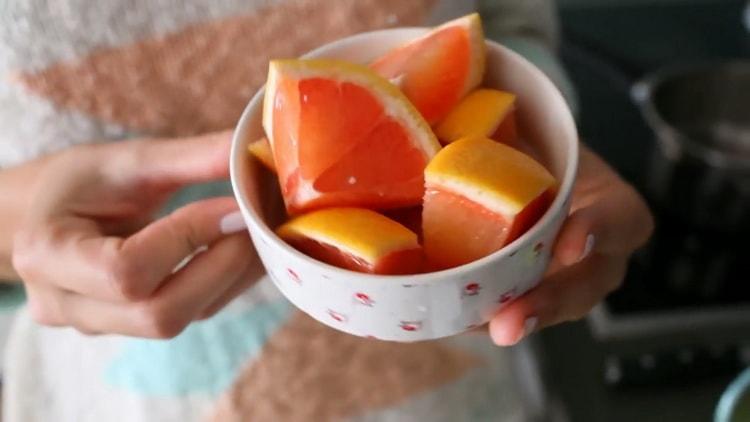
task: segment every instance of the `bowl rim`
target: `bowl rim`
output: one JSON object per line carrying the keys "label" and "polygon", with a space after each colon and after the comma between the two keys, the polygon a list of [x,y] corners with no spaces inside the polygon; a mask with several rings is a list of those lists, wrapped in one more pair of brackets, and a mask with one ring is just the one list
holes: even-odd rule
{"label": "bowl rim", "polygon": [[[493,261],[500,260],[524,247],[531,238],[537,237],[542,230],[551,224],[558,214],[564,212],[577,174],[579,150],[579,137],[572,113],[560,90],[544,73],[521,55],[494,41],[486,39],[485,43],[488,53],[493,50],[499,51],[517,61],[540,80],[550,94],[550,100],[562,104],[562,109],[566,111],[562,118],[571,139],[566,148],[567,163],[560,186],[553,202],[541,218],[521,236],[509,244],[491,254],[461,266],[425,273],[406,275],[380,275],[363,273],[337,267],[317,260],[297,250],[285,242],[267,225],[250,204],[244,191],[245,183],[239,179],[241,160],[247,157],[246,150],[247,138],[244,134],[251,114],[262,105],[265,89],[265,85],[260,88],[246,106],[233,132],[230,156],[230,179],[235,198],[244,216],[252,236],[259,236],[267,243],[279,247],[285,252],[328,271],[350,278],[354,277],[366,281],[388,281],[396,283],[403,282],[412,285],[432,284],[453,275],[458,275],[485,266]],[[341,49],[348,45],[360,43],[365,39],[382,37],[386,35],[403,37],[405,42],[425,34],[431,27],[401,27],[366,32],[343,38],[324,45],[305,53],[301,58],[319,57],[332,50]]]}
{"label": "bowl rim", "polygon": [[741,371],[723,392],[715,409],[714,414],[714,422],[730,422],[732,419],[734,411],[745,393],[747,393],[750,386],[750,366]]}

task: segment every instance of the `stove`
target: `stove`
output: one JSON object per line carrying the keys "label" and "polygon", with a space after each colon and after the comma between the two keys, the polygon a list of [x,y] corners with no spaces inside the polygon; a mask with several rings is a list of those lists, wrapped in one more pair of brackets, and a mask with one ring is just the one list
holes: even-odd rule
{"label": "stove", "polygon": [[667,66],[750,58],[750,35],[742,25],[744,1],[722,0],[635,2],[631,5],[560,6],[564,39],[560,53],[578,91],[580,106],[579,129],[583,141],[607,160],[649,200],[658,224],[652,241],[632,258],[625,283],[583,321],[549,329],[533,338],[546,388],[563,402],[570,420],[594,421],[709,420],[722,389],[739,370],[750,363],[750,249],[744,240],[750,237],[748,230],[725,231],[690,223],[659,203],[651,190],[653,173],[647,171],[653,157],[655,137],[630,95],[633,82],[645,74]]}

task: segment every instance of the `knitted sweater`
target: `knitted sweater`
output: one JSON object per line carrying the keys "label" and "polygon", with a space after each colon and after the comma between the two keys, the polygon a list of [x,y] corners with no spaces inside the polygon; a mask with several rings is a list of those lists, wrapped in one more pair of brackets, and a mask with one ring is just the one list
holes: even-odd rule
{"label": "knitted sweater", "polygon": [[[193,324],[174,340],[160,341],[111,336],[87,337],[71,329],[40,327],[21,309],[11,334],[4,364],[3,421],[324,421],[335,420],[388,421],[486,421],[523,420],[524,414],[509,351],[493,347],[485,334],[469,334],[446,340],[409,344],[396,344],[357,338],[328,329],[292,308],[266,278],[210,320]],[[246,103],[264,79],[269,58],[292,57],[321,44],[355,33],[384,27],[432,24],[472,11],[475,2],[460,0],[112,0],[0,0],[0,170],[80,143],[107,142],[142,136],[185,136],[233,127]],[[564,77],[549,53],[554,44],[556,30],[550,2],[542,0],[501,0],[482,3],[487,34],[530,57],[565,88]],[[229,192],[224,183],[190,188],[176,198],[171,207],[209,195]]]}

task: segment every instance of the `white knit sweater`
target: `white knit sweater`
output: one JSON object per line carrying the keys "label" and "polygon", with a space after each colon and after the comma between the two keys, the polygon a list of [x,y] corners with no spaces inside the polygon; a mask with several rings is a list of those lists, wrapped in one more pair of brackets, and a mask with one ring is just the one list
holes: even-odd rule
{"label": "white knit sweater", "polygon": [[[340,420],[383,421],[493,421],[522,420],[524,415],[508,351],[493,347],[485,335],[476,334],[413,345],[393,344],[361,339],[332,331],[295,312],[266,279],[211,320],[192,325],[177,338],[169,341],[140,340],[114,336],[88,338],[72,330],[40,327],[21,310],[11,334],[3,374],[3,420],[7,422],[60,421],[190,421],[194,420],[313,421]],[[231,128],[250,97],[263,80],[269,57],[295,56],[322,43],[354,33],[389,26],[432,24],[469,12],[476,2],[461,0],[147,0],[0,0],[0,170],[79,143],[107,142],[144,135],[179,136]],[[484,3],[486,32],[527,54],[562,84],[564,79],[548,52],[554,47],[556,30],[551,3],[543,0],[498,0]],[[204,194],[198,188],[186,197],[191,200]]]}

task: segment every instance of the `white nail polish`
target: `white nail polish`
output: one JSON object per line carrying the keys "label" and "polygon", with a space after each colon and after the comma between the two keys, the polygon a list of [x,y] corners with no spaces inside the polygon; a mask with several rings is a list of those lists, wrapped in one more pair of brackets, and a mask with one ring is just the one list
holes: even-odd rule
{"label": "white nail polish", "polygon": [[220,229],[223,234],[230,234],[239,232],[245,230],[247,227],[243,217],[240,211],[236,211],[226,215],[221,219],[220,224]]}
{"label": "white nail polish", "polygon": [[538,324],[538,317],[530,317],[525,320],[523,334],[521,338],[524,338],[533,333],[536,328]]}
{"label": "white nail polish", "polygon": [[528,317],[524,322],[522,331],[521,331],[513,345],[520,343],[521,341],[532,333],[533,333],[536,328],[538,324],[538,317]]}
{"label": "white nail polish", "polygon": [[589,255],[592,251],[595,244],[595,238],[593,234],[589,234],[586,239],[586,241],[583,252],[582,253],[577,262],[579,262],[589,256]]}

